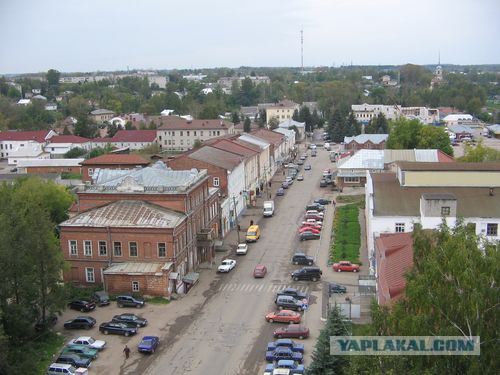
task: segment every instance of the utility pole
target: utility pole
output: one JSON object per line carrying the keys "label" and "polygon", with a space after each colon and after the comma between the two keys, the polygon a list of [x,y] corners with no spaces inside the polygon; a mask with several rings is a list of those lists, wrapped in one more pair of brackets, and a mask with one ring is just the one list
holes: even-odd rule
{"label": "utility pole", "polygon": [[236,205],[236,199],[234,195],[233,194],[232,200],[233,198],[233,206],[235,218],[236,227],[237,233],[237,237],[238,241],[237,245],[239,245],[240,241],[239,225],[237,212]]}
{"label": "utility pole", "polygon": [[301,34],[301,68],[302,74],[304,74],[304,70],[303,57],[303,29],[302,27],[300,32]]}

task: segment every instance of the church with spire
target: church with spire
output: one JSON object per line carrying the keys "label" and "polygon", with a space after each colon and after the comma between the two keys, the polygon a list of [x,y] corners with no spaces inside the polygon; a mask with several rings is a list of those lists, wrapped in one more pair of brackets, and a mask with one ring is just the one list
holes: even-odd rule
{"label": "church with spire", "polygon": [[430,89],[432,90],[433,88],[438,86],[443,83],[443,74],[442,67],[440,63],[440,56],[439,54],[438,63],[438,64],[435,69],[433,78],[432,79],[430,85]]}

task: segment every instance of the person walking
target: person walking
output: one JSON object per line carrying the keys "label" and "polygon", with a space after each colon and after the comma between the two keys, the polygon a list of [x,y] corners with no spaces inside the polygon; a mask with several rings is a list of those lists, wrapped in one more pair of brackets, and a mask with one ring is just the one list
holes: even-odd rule
{"label": "person walking", "polygon": [[123,351],[125,354],[126,359],[128,359],[130,354],[130,349],[126,344],[125,347],[123,350]]}

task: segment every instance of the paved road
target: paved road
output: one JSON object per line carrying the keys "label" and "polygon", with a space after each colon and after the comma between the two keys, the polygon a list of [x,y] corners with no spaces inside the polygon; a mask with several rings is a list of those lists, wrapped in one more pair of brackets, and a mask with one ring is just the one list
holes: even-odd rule
{"label": "paved road", "polygon": [[[274,217],[260,220],[262,237],[256,244],[250,244],[248,255],[235,258],[238,263],[232,273],[216,276],[203,304],[199,305],[190,315],[178,317],[169,336],[163,340],[163,349],[152,362],[148,361],[134,370],[134,373],[155,374],[198,374],[209,375],[260,374],[264,365],[264,351],[266,343],[272,338],[272,332],[278,325],[265,322],[264,317],[266,313],[274,310],[274,293],[282,287],[293,285],[301,289],[312,293],[311,310],[306,313],[306,322],[309,326],[314,325],[313,332],[317,332],[321,326],[320,317],[320,293],[321,283],[303,282],[292,282],[288,273],[294,268],[289,261],[294,250],[301,249],[312,255],[317,253],[320,245],[327,247],[328,238],[318,241],[310,241],[300,244],[296,235],[298,225],[302,220],[305,205],[315,197],[330,195],[329,189],[319,189],[319,181],[323,168],[331,167],[327,152],[321,150],[316,158],[309,157],[308,161],[312,166],[312,171],[302,171],[305,177],[304,182],[295,181],[284,197],[276,197],[276,213]],[[263,279],[254,279],[252,275],[253,269],[257,263],[264,263],[268,268],[268,275]],[[315,336],[305,341],[308,359],[314,347]],[[242,228],[248,226],[243,217]]]}

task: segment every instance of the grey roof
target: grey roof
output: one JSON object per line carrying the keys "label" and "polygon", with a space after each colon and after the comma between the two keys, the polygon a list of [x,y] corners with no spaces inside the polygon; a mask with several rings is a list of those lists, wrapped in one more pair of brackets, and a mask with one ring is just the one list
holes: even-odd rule
{"label": "grey roof", "polygon": [[305,128],[305,122],[298,122],[292,119],[287,119],[279,124],[279,128],[284,128],[289,129],[290,127],[295,126],[298,128]]}
{"label": "grey roof", "polygon": [[163,270],[168,270],[172,267],[173,263],[171,262],[159,263],[161,262],[125,262],[123,263],[114,263],[104,271],[104,274],[125,274],[129,275],[152,274],[163,275]]}
{"label": "grey roof", "polygon": [[110,114],[114,114],[114,112],[110,110],[104,109],[97,109],[92,111],[91,110],[91,115]]}
{"label": "grey roof", "polygon": [[471,128],[468,126],[456,124],[454,125],[448,125],[448,130],[453,133],[468,133],[472,134],[473,132],[472,128]]}
{"label": "grey roof", "polygon": [[76,159],[19,159],[17,163],[17,168],[36,167],[69,167],[71,166],[76,167],[80,167],[80,163],[86,159],[80,158]]}
{"label": "grey roof", "polygon": [[448,193],[426,193],[422,194],[422,197],[427,200],[456,200],[456,198],[454,194]]}
{"label": "grey roof", "polygon": [[94,184],[85,187],[85,191],[90,192],[94,191],[101,193],[109,192],[162,193],[174,193],[184,192],[207,176],[207,170],[198,171],[197,169],[185,170],[173,170],[165,166],[161,160],[150,166],[132,170],[102,169],[97,169],[94,173]]}
{"label": "grey roof", "polygon": [[439,162],[439,154],[438,150],[434,149],[419,149],[397,150],[393,150],[386,149],[384,152],[384,163],[388,164],[397,161],[407,161],[430,162]]}
{"label": "grey roof", "polygon": [[375,144],[379,144],[387,140],[388,136],[388,134],[362,134],[352,137],[344,137],[344,143],[349,143],[353,141],[354,141],[359,144],[363,144],[369,141]]}
{"label": "grey roof", "polygon": [[488,130],[496,134],[499,133],[500,133],[500,126],[499,124],[496,124],[492,125],[486,126]]}
{"label": "grey roof", "polygon": [[483,187],[402,187],[399,183],[394,173],[372,173],[371,176],[373,182],[374,200],[374,216],[403,216],[420,217],[420,199],[423,194],[451,194],[457,199],[457,216],[465,218],[500,218],[500,193],[490,196],[489,192],[489,188]]}
{"label": "grey roof", "polygon": [[59,225],[67,227],[117,227],[142,228],[174,228],[180,224],[187,216],[184,214],[171,210],[143,201],[116,201],[105,206],[92,209],[67,220]]}
{"label": "grey roof", "polygon": [[259,137],[257,137],[253,135],[244,133],[238,139],[258,146],[262,149],[266,149],[265,148],[270,146],[271,142],[268,141]]}
{"label": "grey roof", "polygon": [[375,169],[384,170],[384,150],[375,150],[361,149],[348,159],[339,159],[338,164],[339,172],[341,170],[352,169]]}
{"label": "grey roof", "polygon": [[227,170],[232,170],[240,164],[244,159],[232,153],[223,150],[208,146],[202,147],[188,155],[188,157],[197,160],[201,161],[218,166]]}

